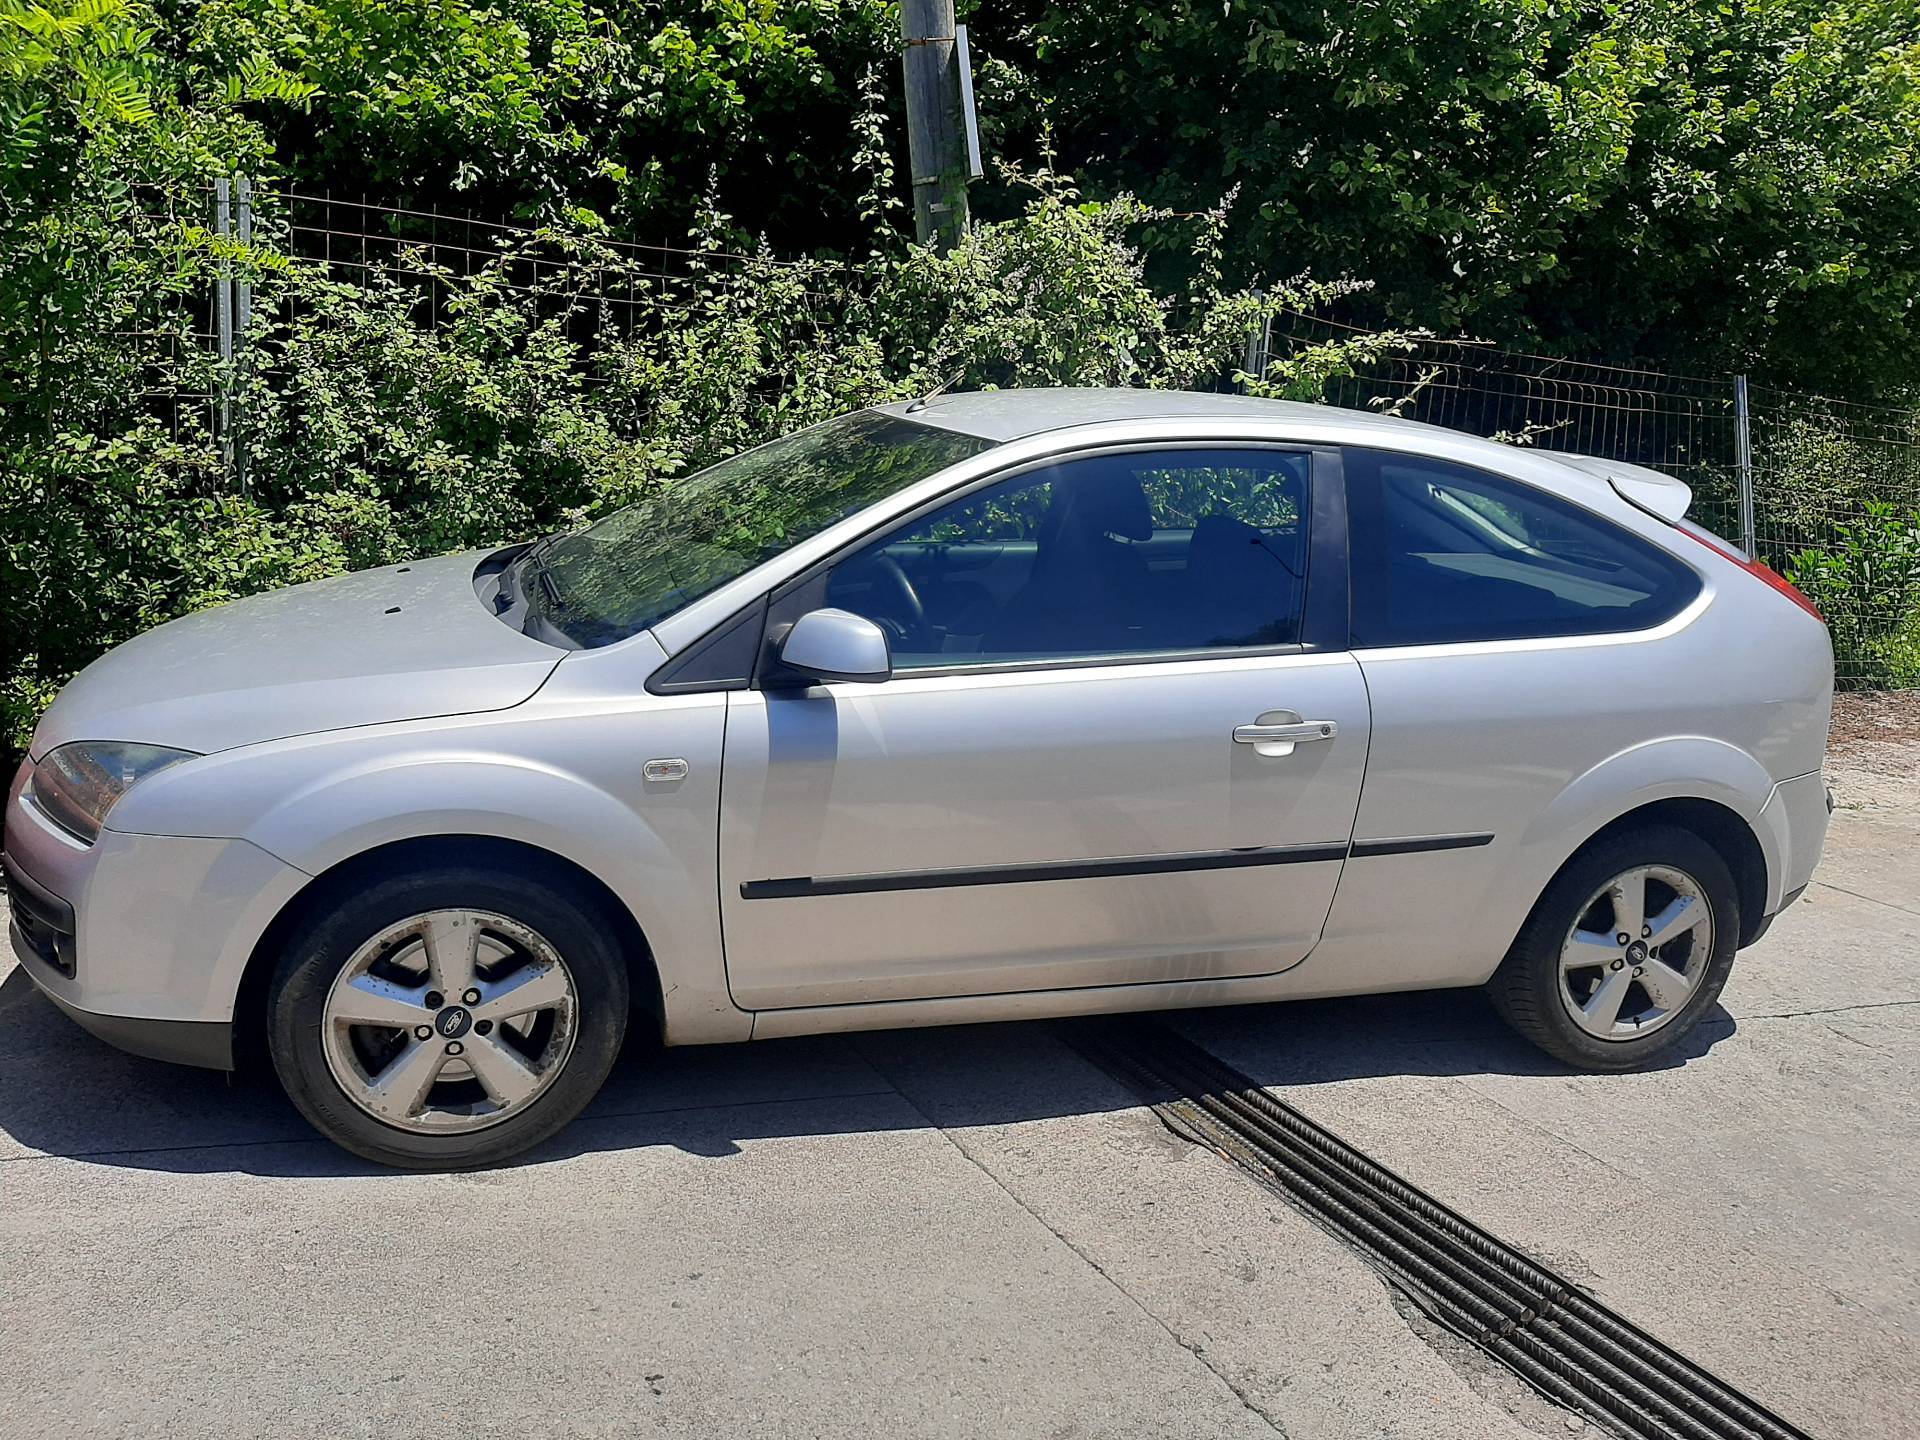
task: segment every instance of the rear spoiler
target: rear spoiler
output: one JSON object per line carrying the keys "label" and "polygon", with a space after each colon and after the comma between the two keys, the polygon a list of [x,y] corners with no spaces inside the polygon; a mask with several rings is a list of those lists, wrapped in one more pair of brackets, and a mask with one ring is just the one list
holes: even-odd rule
{"label": "rear spoiler", "polygon": [[1608,481],[1621,498],[1670,525],[1682,520],[1690,505],[1692,496],[1690,487],[1673,477],[1644,466],[1584,455],[1556,453],[1554,458],[1582,471]]}

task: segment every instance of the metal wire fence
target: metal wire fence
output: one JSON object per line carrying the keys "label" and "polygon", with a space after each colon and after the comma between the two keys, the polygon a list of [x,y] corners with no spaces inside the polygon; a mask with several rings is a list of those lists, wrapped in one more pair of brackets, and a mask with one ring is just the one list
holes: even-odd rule
{"label": "metal wire fence", "polygon": [[[217,185],[206,198],[218,235],[253,243],[341,282],[404,287],[416,300],[414,319],[429,329],[446,321],[452,306],[481,274],[502,293],[539,298],[568,314],[588,331],[623,336],[657,316],[700,308],[702,279],[753,264],[820,277],[851,270],[831,262],[785,260],[696,243],[640,242],[598,234],[528,226],[457,214],[384,205],[338,195],[255,189],[242,180],[233,186]],[[221,303],[217,292],[207,299],[208,343],[217,343]],[[232,313],[244,331],[248,285],[240,275]]]}
{"label": "metal wire fence", "polygon": [[[557,318],[582,356],[599,356],[647,326],[721,307],[719,277],[744,271],[795,277],[785,291],[806,304],[831,305],[834,285],[858,284],[858,267],[825,260],[793,260],[735,250],[693,237],[652,242],[375,203],[362,196],[265,189],[238,177],[189,194],[155,190],[152,210],[143,217],[156,237],[175,237],[199,229],[213,237],[220,279],[193,292],[157,333],[124,335],[148,360],[156,383],[140,397],[177,440],[221,436],[228,477],[244,494],[248,487],[245,453],[227,442],[237,429],[230,396],[242,369],[262,363],[261,343],[275,327],[290,333],[298,311],[314,308],[312,287],[284,282],[288,273],[381,291],[414,325],[429,332],[451,323],[481,283],[540,321]],[[604,384],[605,376],[588,370],[577,378],[587,388]]]}
{"label": "metal wire fence", "polygon": [[1286,313],[1274,317],[1249,348],[1250,371],[1330,341],[1352,345],[1360,357],[1351,372],[1327,383],[1330,403],[1396,414],[1529,446],[1601,456],[1654,468],[1686,481],[1696,492],[1690,516],[1797,582],[1822,608],[1834,633],[1839,680],[1847,686],[1920,686],[1920,412],[1748,385],[1742,377],[1692,376],[1513,352],[1475,343],[1421,336],[1393,340],[1316,316]]}
{"label": "metal wire fence", "polygon": [[817,261],[783,261],[714,246],[635,241],[598,234],[577,235],[444,212],[393,207],[327,194],[260,190],[254,193],[267,218],[263,233],[275,236],[293,256],[320,263],[339,278],[377,277],[417,282],[433,302],[428,319],[440,313],[460,283],[483,271],[504,268],[506,287],[528,293],[539,292],[543,275],[565,274],[624,327],[644,313],[685,308],[689,300],[688,287],[706,273],[753,264],[770,264],[817,273],[844,268]]}

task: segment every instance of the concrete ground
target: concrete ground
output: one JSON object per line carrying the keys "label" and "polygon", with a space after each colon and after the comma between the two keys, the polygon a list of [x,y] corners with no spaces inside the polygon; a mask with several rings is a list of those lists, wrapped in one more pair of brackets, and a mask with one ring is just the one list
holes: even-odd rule
{"label": "concrete ground", "polygon": [[[1349,1251],[1223,1160],[1175,1138],[1043,1025],[895,1033],[627,1058],[585,1119],[526,1165],[468,1176],[401,1176],[368,1168],[315,1139],[271,1087],[124,1058],[76,1031],[11,970],[0,969],[0,1435],[527,1435],[1528,1437],[1586,1429],[1429,1323]],[[1880,741],[1868,765],[1837,754],[1832,774],[1843,801],[1818,884],[1737,967],[1721,1008],[1675,1065],[1629,1077],[1570,1076],[1506,1034],[1469,992],[1183,1014],[1180,1029],[1490,1229],[1546,1260],[1818,1437],[1920,1437],[1920,745]]]}

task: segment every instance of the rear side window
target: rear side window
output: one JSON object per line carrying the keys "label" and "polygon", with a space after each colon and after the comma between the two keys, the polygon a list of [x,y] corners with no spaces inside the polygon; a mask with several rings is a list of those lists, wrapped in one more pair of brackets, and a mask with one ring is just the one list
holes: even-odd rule
{"label": "rear side window", "polygon": [[1442,460],[1358,449],[1345,458],[1351,528],[1353,644],[1370,647],[1604,633],[1649,628],[1677,614],[1699,592],[1699,579],[1686,566],[1615,524],[1539,489]]}

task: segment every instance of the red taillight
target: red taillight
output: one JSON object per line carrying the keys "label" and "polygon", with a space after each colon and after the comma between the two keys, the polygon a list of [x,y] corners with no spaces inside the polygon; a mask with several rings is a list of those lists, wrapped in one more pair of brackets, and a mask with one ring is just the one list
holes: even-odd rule
{"label": "red taillight", "polygon": [[1793,584],[1763,563],[1749,559],[1740,551],[1703,528],[1683,521],[1674,528],[1714,550],[1791,600],[1824,625],[1824,617],[1811,600]]}

